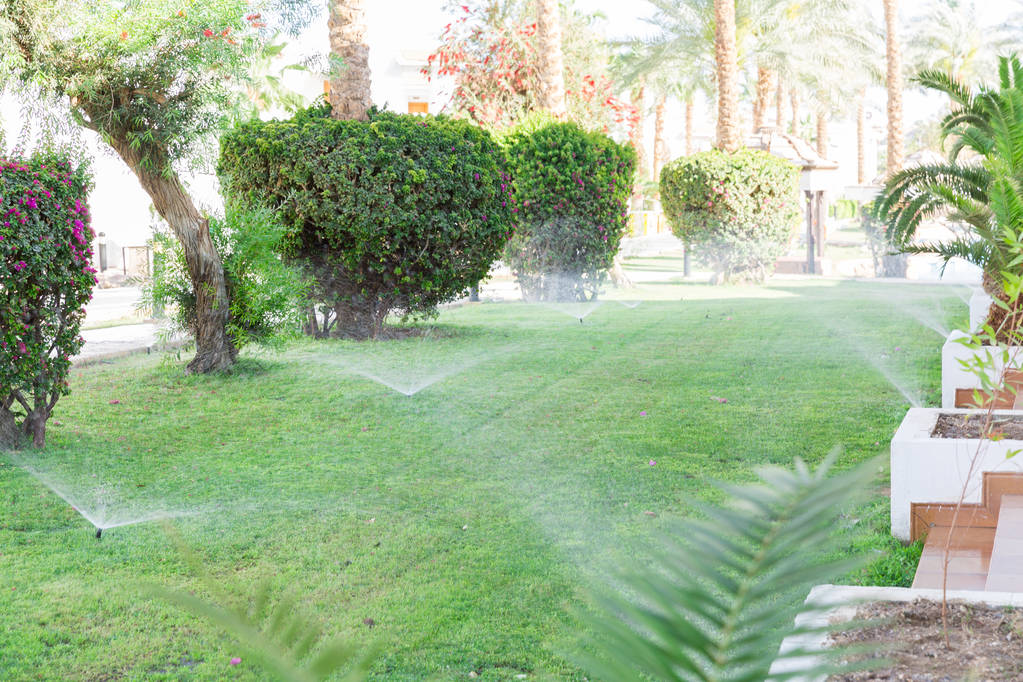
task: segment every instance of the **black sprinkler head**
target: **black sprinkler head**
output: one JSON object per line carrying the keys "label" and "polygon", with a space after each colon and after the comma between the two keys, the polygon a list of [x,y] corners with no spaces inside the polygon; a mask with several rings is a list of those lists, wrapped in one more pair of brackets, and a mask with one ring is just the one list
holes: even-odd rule
{"label": "black sprinkler head", "polygon": [[99,539],[101,538],[103,529],[98,527],[97,527],[95,535],[96,538]]}

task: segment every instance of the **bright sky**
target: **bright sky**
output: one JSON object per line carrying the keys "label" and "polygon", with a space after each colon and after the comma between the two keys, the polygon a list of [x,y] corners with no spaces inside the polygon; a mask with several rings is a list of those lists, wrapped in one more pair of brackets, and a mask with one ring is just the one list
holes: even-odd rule
{"label": "bright sky", "polygon": [[[149,201],[139,188],[137,182],[120,161],[103,154],[97,154],[96,171],[97,181],[92,200],[95,230],[106,232],[121,245],[132,245],[145,239],[149,222]],[[444,12],[445,0],[371,0],[367,4],[371,47],[378,39],[390,43],[396,41],[410,49],[433,45],[443,27],[450,19]],[[610,37],[622,37],[646,33],[650,28],[640,17],[648,16],[650,5],[640,0],[575,0],[576,7],[584,11],[599,12],[607,17],[606,30]],[[1002,19],[1020,6],[1021,0],[975,0],[982,19],[993,23]],[[308,33],[296,42],[301,51],[326,50],[326,25],[311,26]],[[906,128],[910,129],[914,120],[933,113],[934,106],[918,95],[907,96]],[[21,125],[21,116],[14,103],[0,101],[0,117],[6,122],[9,135]],[[926,0],[900,0],[903,22],[926,5]],[[196,184],[196,189],[210,201],[214,200],[206,182]],[[881,16],[882,0],[864,0]],[[93,150],[98,153],[99,147],[93,142]]]}

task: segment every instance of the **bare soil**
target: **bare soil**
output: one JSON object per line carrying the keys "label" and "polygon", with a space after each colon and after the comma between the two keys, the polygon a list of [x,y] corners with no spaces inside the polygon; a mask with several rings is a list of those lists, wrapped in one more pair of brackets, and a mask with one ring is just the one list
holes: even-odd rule
{"label": "bare soil", "polygon": [[[940,414],[931,435],[933,438],[970,439],[989,437],[983,434],[986,415]],[[992,418],[990,431],[990,435],[995,437],[1018,440],[1023,440],[1023,417],[1012,416],[1012,417],[997,416]]]}
{"label": "bare soil", "polygon": [[[862,629],[835,633],[830,638],[830,646],[876,644],[885,647],[869,658],[886,659],[895,663],[891,666],[871,671],[847,673],[828,677],[832,682],[846,682],[870,680],[897,680],[937,682],[968,680],[987,681],[1023,681],[1023,611],[1008,608],[949,602],[948,645],[942,626],[940,602],[919,599],[913,602],[877,602],[861,605],[856,616],[856,620],[881,620],[882,624]],[[864,656],[852,659],[861,662]]]}

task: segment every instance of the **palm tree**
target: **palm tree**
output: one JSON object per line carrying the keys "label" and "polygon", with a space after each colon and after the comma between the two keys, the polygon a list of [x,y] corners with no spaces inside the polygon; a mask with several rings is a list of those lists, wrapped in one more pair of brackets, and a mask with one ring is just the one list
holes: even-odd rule
{"label": "palm tree", "polygon": [[736,40],[736,0],[714,0],[716,81],[718,94],[716,147],[727,152],[737,151],[742,144],[740,131],[738,105],[738,56]]}
{"label": "palm tree", "polygon": [[332,65],[330,73],[329,99],[333,116],[339,119],[367,120],[367,112],[371,105],[371,80],[368,60],[369,48],[366,41],[365,0],[329,0],[329,22],[328,23]]}
{"label": "palm tree", "polygon": [[930,0],[910,24],[908,47],[909,61],[915,71],[928,70],[940,70],[962,82],[976,82],[992,73],[998,52],[1012,43],[1012,36],[1002,25],[994,26],[980,24],[975,0]]}
{"label": "palm tree", "polygon": [[556,116],[564,116],[566,112],[564,72],[564,62],[562,52],[562,35],[559,9],[557,0],[536,0],[538,46],[540,58],[540,83],[539,102],[541,107],[551,112]]}
{"label": "palm tree", "polygon": [[887,106],[888,130],[886,169],[887,174],[890,178],[902,168],[904,160],[903,117],[903,104],[902,99],[903,81],[901,51],[897,33],[898,0],[883,0],[884,10],[886,43],[887,85],[888,102]]}
{"label": "palm tree", "polygon": [[[1023,233],[1023,65],[1015,55],[999,59],[999,84],[997,88],[982,87],[971,91],[943,70],[924,71],[915,80],[925,87],[949,96],[954,108],[942,121],[943,139],[951,142],[948,162],[907,168],[892,175],[878,203],[877,214],[887,225],[891,243],[905,253],[928,253],[940,255],[946,263],[954,257],[962,258],[983,268],[985,290],[996,299],[989,312],[987,324],[1011,334],[1021,326],[1023,312],[1016,307],[1008,324],[1004,324],[1010,299],[1001,284],[1004,273],[1014,278],[1022,275],[1020,237]],[[911,243],[922,221],[942,216],[968,226],[971,233],[942,242]]]}

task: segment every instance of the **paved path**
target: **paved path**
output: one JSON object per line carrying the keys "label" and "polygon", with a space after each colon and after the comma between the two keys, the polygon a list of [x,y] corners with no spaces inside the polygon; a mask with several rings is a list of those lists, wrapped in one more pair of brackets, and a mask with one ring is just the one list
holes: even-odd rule
{"label": "paved path", "polygon": [[85,343],[81,352],[72,360],[76,365],[90,364],[107,358],[118,357],[135,353],[148,352],[151,348],[179,344],[183,341],[179,339],[166,344],[158,333],[158,325],[150,323],[119,326],[98,329],[86,330],[82,332]]}

